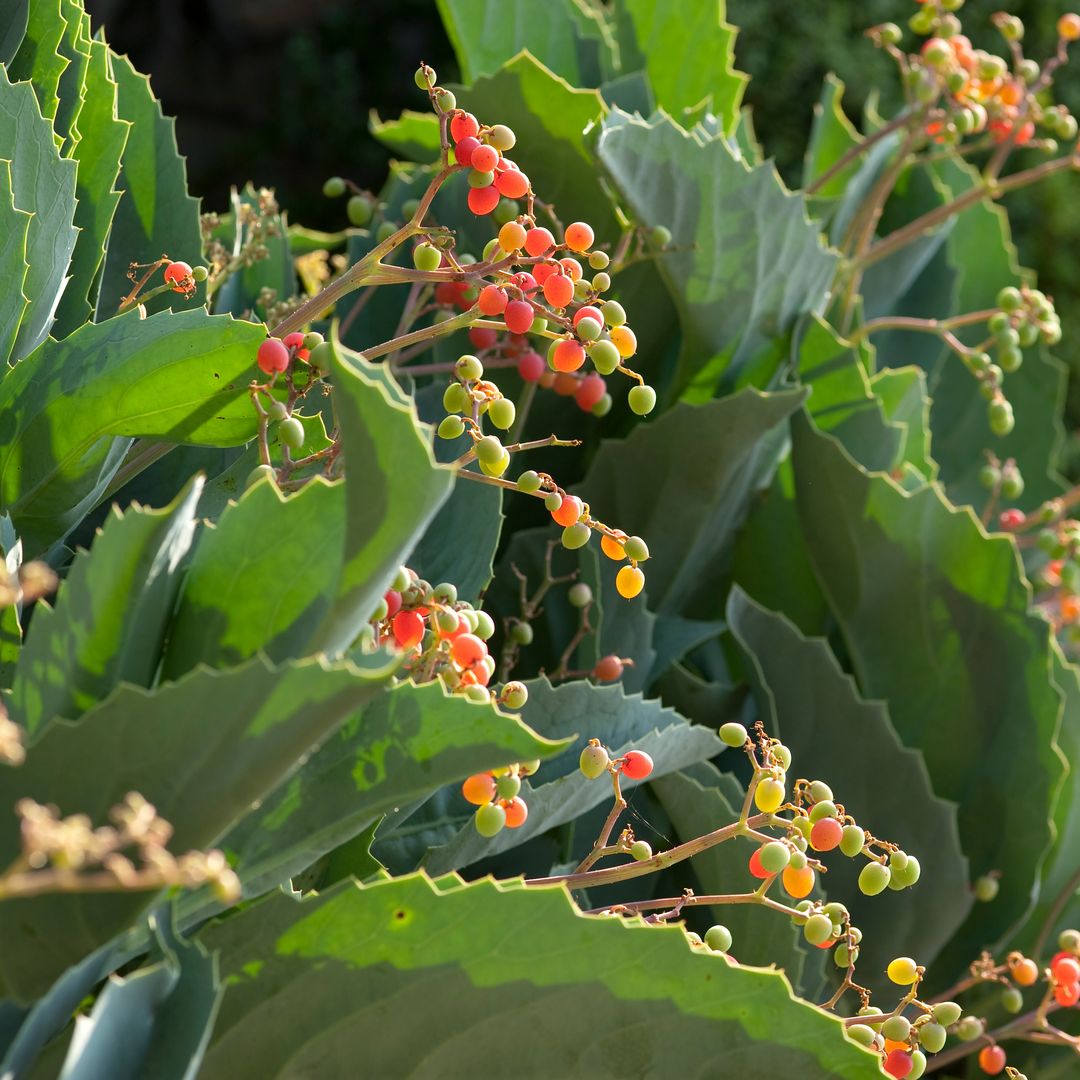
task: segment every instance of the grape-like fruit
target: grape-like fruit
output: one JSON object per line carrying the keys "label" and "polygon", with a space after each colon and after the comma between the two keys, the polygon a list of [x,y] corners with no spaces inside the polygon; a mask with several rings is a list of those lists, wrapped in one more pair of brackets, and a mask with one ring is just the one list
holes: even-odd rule
{"label": "grape-like fruit", "polygon": [[496,793],[496,781],[491,773],[478,773],[467,778],[462,784],[462,794],[468,802],[478,806],[491,802],[494,798]]}
{"label": "grape-like fruit", "polygon": [[744,725],[736,722],[728,722],[721,726],[719,730],[719,735],[722,741],[729,747],[736,748],[744,746],[748,736],[748,732]]}
{"label": "grape-like fruit", "polygon": [[791,852],[787,845],[779,841],[772,841],[763,845],[759,852],[760,862],[763,868],[770,874],[775,874],[780,872],[787,866],[791,859]]}
{"label": "grape-like fruit", "polygon": [[888,867],[874,861],[866,863],[858,876],[858,887],[863,894],[870,896],[878,895],[886,889],[892,874]]}
{"label": "grape-like fruit", "polygon": [[505,809],[497,803],[488,803],[479,807],[474,816],[474,823],[477,830],[481,835],[487,838],[495,836],[507,823],[507,815]]}
{"label": "grape-like fruit", "polygon": [[653,854],[651,846],[647,841],[641,840],[636,840],[631,846],[629,852],[632,857],[635,861],[643,862],[651,858]]}
{"label": "grape-like fruit", "polygon": [[707,931],[704,937],[705,944],[714,951],[725,953],[729,950],[732,944],[732,935],[729,929],[721,924],[715,924]]}
{"label": "grape-like fruit", "polygon": [[606,772],[610,759],[607,750],[599,744],[591,743],[582,750],[579,759],[579,769],[589,779],[594,779]]}
{"label": "grape-like fruit", "polygon": [[907,986],[915,982],[917,975],[917,963],[909,957],[898,957],[891,961],[887,968],[888,979],[897,984]]}
{"label": "grape-like fruit", "polygon": [[632,750],[625,754],[621,768],[622,773],[630,779],[635,780],[643,779],[650,775],[654,767],[653,760],[649,754],[640,751]]}
{"label": "grape-like fruit", "polygon": [[754,795],[754,801],[758,810],[764,813],[773,813],[780,807],[784,800],[785,794],[785,786],[781,781],[773,777],[766,777],[757,784]]}

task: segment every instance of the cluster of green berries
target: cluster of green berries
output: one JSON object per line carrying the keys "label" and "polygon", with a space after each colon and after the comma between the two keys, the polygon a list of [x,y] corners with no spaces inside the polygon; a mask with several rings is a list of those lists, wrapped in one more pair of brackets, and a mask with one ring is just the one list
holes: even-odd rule
{"label": "cluster of green berries", "polygon": [[989,491],[1007,500],[1017,499],[1023,494],[1025,485],[1023,476],[1015,460],[1010,458],[1002,462],[987,450],[987,463],[980,469],[979,476],[980,484]]}
{"label": "cluster of green berries", "polygon": [[[893,22],[873,28],[869,34],[879,46],[889,49],[901,65],[905,91],[911,103],[930,110],[924,131],[927,139],[943,145],[958,145],[966,136],[987,134],[996,143],[1010,142],[1014,146],[1036,145],[1049,152],[1056,152],[1059,138],[1067,143],[1077,137],[1077,121],[1064,107],[1048,101],[1048,84],[1037,61],[1023,56],[1024,24],[1019,18],[1000,11],[991,19],[1008,44],[1011,60],[972,46],[970,39],[961,32],[957,0],[940,0],[924,4],[908,24],[917,35],[931,35],[914,55],[903,55],[898,48],[904,35]],[[1058,25],[1062,45],[1076,39],[1070,35],[1075,16],[1063,16]],[[1045,136],[1038,142],[1033,141],[1040,128]],[[1031,92],[1038,83],[1040,93]]]}
{"label": "cluster of green berries", "polygon": [[[334,176],[327,179],[323,186],[323,194],[328,198],[340,198],[348,193],[349,197],[346,203],[346,215],[350,224],[359,229],[368,229],[374,225],[374,238],[379,244],[393,236],[400,228],[399,224],[382,216],[385,208],[373,193],[361,188],[352,181],[339,176]],[[411,210],[409,201],[402,205],[402,211],[408,218],[419,204],[413,200]]]}
{"label": "cluster of green berries", "polygon": [[539,759],[470,775],[462,784],[462,793],[466,801],[477,807],[473,818],[475,827],[480,834],[487,838],[493,837],[504,828],[517,828],[524,824],[528,815],[528,805],[521,796],[522,778],[532,776],[540,767]]}
{"label": "cluster of green berries", "polygon": [[497,693],[488,688],[495,672],[495,661],[490,655],[487,642],[495,632],[494,622],[487,613],[458,598],[456,586],[446,582],[432,585],[407,567],[401,567],[361,635],[360,646],[366,648],[390,644],[406,654],[404,669],[412,678],[439,679],[447,690],[479,703],[495,702],[510,709],[521,709],[527,701],[527,688],[521,682],[507,682]]}

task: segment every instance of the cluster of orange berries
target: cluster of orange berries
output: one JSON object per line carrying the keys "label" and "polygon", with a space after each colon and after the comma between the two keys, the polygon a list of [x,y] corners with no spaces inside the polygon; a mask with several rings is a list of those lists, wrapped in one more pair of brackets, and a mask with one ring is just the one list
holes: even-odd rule
{"label": "cluster of orange berries", "polygon": [[496,695],[488,688],[495,672],[495,662],[489,653],[487,642],[495,632],[494,622],[486,612],[458,599],[456,587],[449,583],[430,585],[409,568],[402,566],[372,616],[371,623],[362,636],[362,643],[392,644],[407,655],[404,667],[413,678],[439,679],[448,690],[480,703],[496,702],[512,709],[523,708],[528,696],[527,688],[521,682],[507,682]]}
{"label": "cluster of orange berries", "polygon": [[524,824],[528,816],[528,806],[520,794],[522,778],[535,774],[540,766],[539,759],[471,775],[462,784],[462,794],[467,801],[478,808],[474,815],[474,824],[478,832],[486,838],[493,837],[504,828],[517,828]]}

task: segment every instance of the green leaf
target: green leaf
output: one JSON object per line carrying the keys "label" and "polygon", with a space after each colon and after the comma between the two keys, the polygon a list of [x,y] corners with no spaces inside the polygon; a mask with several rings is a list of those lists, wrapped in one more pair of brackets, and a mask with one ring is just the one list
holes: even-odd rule
{"label": "green leaf", "polygon": [[369,113],[369,130],[372,136],[392,152],[408,160],[424,163],[429,163],[438,159],[440,148],[439,121],[434,112],[418,112],[406,109],[396,120],[382,121],[375,109]]}
{"label": "green leaf", "polygon": [[0,369],[6,369],[8,358],[14,346],[23,316],[29,303],[24,291],[29,268],[26,260],[28,232],[33,215],[15,206],[11,161],[0,160],[0,279],[6,283],[0,294]]}
{"label": "green leaf", "polygon": [[735,28],[724,21],[724,3],[704,4],[697,0],[669,0],[659,5],[653,0],[620,0],[619,7],[634,35],[637,52],[644,61],[658,107],[679,120],[696,112],[703,106],[718,117],[724,133],[732,133],[738,120],[740,104],[748,77],[733,69]]}
{"label": "green leaf", "polygon": [[755,491],[769,481],[787,431],[786,420],[806,398],[803,389],[764,394],[749,388],[736,395],[700,405],[679,404],[655,420],[638,427],[626,440],[603,443],[580,489],[595,516],[614,527],[645,538],[651,557],[644,565],[650,608],[657,613],[707,619],[718,617],[721,584],[730,570],[731,544]]}
{"label": "green leaf", "polygon": [[675,249],[663,257],[659,268],[678,309],[683,338],[672,395],[699,401],[712,397],[717,390],[750,382],[764,386],[775,372],[775,361],[759,362],[762,353],[804,313],[822,308],[838,257],[824,248],[817,228],[807,218],[803,197],[786,192],[771,164],[751,168],[719,137],[703,143],[661,114],[647,123],[616,112],[605,118],[595,152],[636,221],[646,225],[665,223],[671,230]]}
{"label": "green leaf", "polygon": [[439,683],[418,686],[405,682],[377,696],[360,709],[281,787],[225,837],[224,846],[236,855],[236,867],[248,895],[255,895],[304,870],[325,854],[359,834],[388,811],[425,796],[443,784],[458,782],[475,772],[558,753],[563,745],[539,736],[516,718],[445,692]]}
{"label": "green leaf", "polygon": [[85,77],[85,98],[78,116],[78,139],[71,154],[77,163],[75,225],[79,231],[70,266],[71,279],[62,296],[53,333],[57,337],[66,336],[91,318],[96,305],[106,242],[120,196],[115,187],[131,124],[116,115],[117,86],[110,74],[108,48],[101,40],[89,42],[90,54]]}
{"label": "green leaf", "polygon": [[[96,317],[101,321],[114,315],[122,298],[130,292],[133,283],[126,277],[131,263],[148,264],[166,254],[173,260],[182,260],[194,265],[201,261],[202,244],[198,201],[187,193],[186,167],[177,149],[174,121],[163,116],[159,102],[153,97],[148,78],[135,70],[128,58],[111,53],[112,73],[117,85],[117,118],[132,123],[123,153],[118,186],[123,191],[109,233]],[[146,303],[147,311],[156,312],[174,306],[182,310],[193,301],[170,290]]]}
{"label": "green leaf", "polygon": [[828,782],[849,815],[874,835],[892,841],[921,861],[922,885],[869,898],[858,891],[857,874],[865,863],[860,857],[851,861],[838,852],[824,859],[829,871],[823,883],[831,900],[842,900],[851,910],[853,922],[864,931],[858,979],[884,982],[880,975],[895,955],[911,955],[928,967],[972,910],[968,864],[960,848],[956,805],[935,796],[922,753],[903,747],[883,702],[863,700],[823,639],[804,637],[783,615],[765,610],[736,587],[727,600],[729,624],[750,665],[769,735],[780,739],[791,749],[795,774]]}
{"label": "green leaf", "polygon": [[807,408],[817,427],[838,439],[848,452],[866,468],[877,471],[889,471],[899,465],[905,433],[901,426],[889,421],[880,402],[873,392],[860,356],[855,347],[840,338],[832,327],[819,318],[811,317],[800,326],[793,344],[793,353],[800,382],[812,388]]}
{"label": "green leaf", "polygon": [[879,401],[888,420],[904,428],[904,438],[900,453],[901,463],[913,467],[926,481],[937,478],[938,465],[931,455],[930,401],[925,371],[913,365],[900,368],[890,368],[878,372],[870,378],[870,389]]}
{"label": "green leaf", "polygon": [[16,675],[10,703],[12,716],[34,736],[57,717],[73,721],[107,697],[121,681],[144,687],[152,685],[160,663],[162,649],[179,590],[182,567],[193,540],[202,481],[197,476],[171,506],[157,511],[132,507],[124,515],[114,508],[90,551],[79,553],[60,587],[54,608],[38,605]]}
{"label": "green leaf", "polygon": [[[537,4],[529,0],[437,0],[437,7],[457,59],[463,81],[469,84],[484,76],[493,75],[524,49],[528,49],[540,62],[573,85],[587,85],[581,63],[583,35],[576,24],[574,0],[554,0],[550,3]],[[488,119],[480,121],[489,123],[509,121]]]}
{"label": "green leaf", "polygon": [[[683,843],[738,819],[745,792],[730,774],[722,774],[711,764],[703,763],[691,771],[673,773],[654,782],[652,786]],[[743,965],[767,966],[775,963],[798,989],[809,954],[802,944],[802,932],[784,915],[755,904],[716,905],[710,908],[711,919],[729,928],[734,938],[730,953]],[[704,894],[721,895],[751,890],[755,885],[749,874],[747,863],[758,844],[735,841],[717,845],[695,856],[692,865]]]}
{"label": "green leaf", "polygon": [[[455,797],[453,809],[461,824],[456,836],[430,852],[422,864],[429,873],[438,874],[465,866],[477,860],[510,849],[551,828],[570,822],[591,808],[612,799],[611,785],[606,777],[589,781],[578,769],[579,754],[591,738],[599,738],[615,756],[634,748],[650,754],[654,762],[652,779],[711,757],[724,748],[713,730],[690,724],[677,713],[637,694],[627,697],[619,686],[596,687],[584,682],[570,682],[554,688],[544,679],[528,682],[529,698],[522,713],[531,728],[549,739],[574,739],[553,763],[542,765],[538,773],[523,782],[521,796],[530,808],[527,820],[518,829],[504,829],[492,839],[482,837],[471,822],[474,809],[459,795]],[[623,791],[632,791],[636,784],[624,779]]]}
{"label": "green leaf", "polygon": [[[108,810],[136,789],[175,827],[169,850],[179,853],[210,846],[295,769],[300,759],[379,692],[390,672],[362,673],[350,665],[313,660],[276,667],[258,658],[225,673],[202,669],[153,691],[123,684],[75,723],[53,723],[29,750],[23,767],[0,774],[0,805],[12,806],[22,796],[58,806],[63,814],[86,813],[95,824],[105,823]],[[0,971],[9,992],[22,1001],[44,991],[57,975],[118,932],[153,899],[152,894],[54,895],[0,904]],[[0,833],[0,858],[8,865],[19,853],[19,833],[12,820]],[[48,953],[42,953],[41,941],[49,941]]]}
{"label": "green leaf", "polygon": [[57,90],[59,102],[52,122],[55,134],[62,142],[62,156],[72,157],[74,148],[81,138],[78,124],[86,91],[85,81],[90,52],[90,17],[83,10],[81,0],[61,0],[61,14],[67,24],[56,49],[67,63],[60,75]]}
{"label": "green leaf", "polygon": [[72,221],[75,210],[76,166],[74,162],[60,158],[49,122],[42,117],[30,83],[10,83],[6,70],[0,70],[0,145],[20,148],[10,165],[15,207],[33,215],[28,224],[25,259],[27,266],[23,292],[30,302],[17,329],[11,359],[16,361],[27,355],[47,337],[66,281],[68,265],[78,236]]}
{"label": "green leaf", "polygon": [[453,485],[453,472],[434,463],[428,429],[420,427],[413,404],[404,405],[385,383],[391,377],[359,357],[343,358],[335,349],[332,378],[346,469],[346,525],[342,569],[333,603],[315,639],[319,647],[333,655],[346,650],[372,614],[392,578],[448,496]]}
{"label": "green leaf", "polygon": [[[732,966],[719,956],[693,955],[678,926],[646,926],[639,920],[579,915],[563,890],[487,880],[468,885],[418,876],[361,886],[350,886],[303,905],[278,896],[256,910],[202,932],[205,947],[220,950],[223,974],[232,981],[200,1077],[210,1080],[249,1073],[271,1080],[288,1072],[330,1075],[336,1062],[357,1062],[378,1075],[462,1075],[475,1069],[480,1041],[520,1047],[535,1038],[537,1017],[544,1017],[543,1066],[522,1066],[534,1075],[587,1076],[600,1080],[631,1075],[713,1075],[737,1058],[747,1075],[816,1076],[866,1080],[879,1076],[877,1058],[843,1040],[838,1020],[793,999],[783,974]],[[415,1038],[415,1017],[423,1017],[423,1039]],[[408,1002],[408,1009],[390,1009],[389,1002]]]}
{"label": "green leaf", "polygon": [[341,562],[346,525],[344,485],[317,478],[292,495],[284,498],[274,483],[257,483],[224,511],[214,526],[203,531],[184,580],[162,665],[162,676],[167,679],[176,678],[201,663],[214,668],[228,667],[263,651],[275,663],[298,655],[329,609]]}
{"label": "green leaf", "polygon": [[39,111],[46,121],[51,121],[55,115],[59,101],[58,88],[61,76],[69,61],[59,54],[59,47],[66,28],[66,21],[62,13],[62,0],[36,0],[31,6],[26,20],[24,34],[10,65],[11,81],[25,81],[31,86],[39,101]]}
{"label": "green leaf", "polygon": [[0,64],[10,65],[22,42],[28,26],[29,10],[29,0],[10,0],[5,18],[6,22],[0,32]]}
{"label": "green leaf", "polygon": [[838,622],[863,695],[884,700],[903,744],[922,749],[934,789],[941,797],[958,803],[961,844],[974,876],[1007,867],[996,902],[979,913],[978,926],[966,922],[947,950],[942,971],[960,970],[979,947],[1000,935],[1028,909],[1040,861],[1049,846],[1051,798],[1062,771],[1054,740],[1061,705],[1060,694],[1050,682],[1049,625],[1029,611],[1030,593],[1011,537],[988,537],[970,512],[952,507],[933,484],[908,495],[882,476],[868,475],[848,458],[840,446],[799,417],[793,423],[797,503],[812,562]]}
{"label": "green leaf", "polygon": [[102,324],[88,324],[60,342],[46,341],[0,382],[0,504],[13,518],[30,558],[64,535],[102,495],[127,450],[125,443],[115,443],[111,436],[156,437],[169,442],[208,446],[234,446],[248,441],[256,433],[256,418],[247,390],[255,352],[265,337],[265,328],[196,310],[175,314],[167,312],[142,320],[135,311]]}
{"label": "green leaf", "polygon": [[224,989],[218,977],[217,962],[199,944],[179,940],[157,919],[152,926],[163,959],[123,976],[111,975],[89,1015],[76,1017],[75,1030],[62,1071],[65,1080],[98,1080],[106,1075],[112,1080],[132,1080],[152,1076],[161,1080],[186,1080],[197,1071]]}
{"label": "green leaf", "polygon": [[[832,73],[827,73],[819,100],[814,106],[812,127],[803,164],[802,186],[807,187],[837,163],[844,154],[861,142],[862,138],[843,111],[842,102],[845,84]],[[860,160],[856,158],[837,172],[814,193],[816,198],[834,198],[842,195],[849,180],[859,168]]]}

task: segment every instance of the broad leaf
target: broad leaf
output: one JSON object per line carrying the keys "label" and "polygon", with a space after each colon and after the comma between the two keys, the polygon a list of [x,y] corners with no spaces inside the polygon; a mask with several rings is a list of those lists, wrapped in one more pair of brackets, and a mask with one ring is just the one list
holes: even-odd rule
{"label": "broad leaf", "polygon": [[[861,137],[843,111],[842,102],[845,84],[830,72],[824,81],[820,98],[814,106],[812,127],[803,164],[802,179],[805,188],[837,164],[842,156],[861,142]],[[859,157],[840,169],[814,192],[816,198],[836,198],[843,194],[847,183],[859,167]]]}
{"label": "broad leaf", "polygon": [[433,112],[418,112],[406,109],[396,120],[381,121],[376,111],[372,110],[369,117],[369,129],[373,137],[394,153],[408,160],[424,163],[430,163],[437,160],[440,152],[439,121]]}
{"label": "broad leaf", "polygon": [[515,718],[445,692],[439,683],[417,686],[406,682],[380,694],[360,709],[281,787],[229,834],[224,845],[237,856],[237,868],[248,894],[255,895],[306,869],[320,857],[359,834],[388,811],[429,794],[440,785],[458,782],[475,772],[558,753],[563,745],[541,737]]}
{"label": "broad leaf", "polygon": [[[411,877],[364,886],[348,886],[303,905],[278,896],[248,914],[202,932],[204,946],[221,950],[222,975],[232,981],[200,1076],[210,1080],[250,1073],[269,1078],[301,1073],[335,1076],[361,1061],[376,1075],[459,1075],[474,1068],[478,1046],[489,1040],[512,1047],[533,1041],[539,1017],[546,1031],[542,1056],[519,1057],[514,1069],[525,1076],[713,1075],[737,1059],[749,1075],[804,1075],[866,1080],[879,1076],[877,1057],[844,1041],[838,1020],[793,999],[786,979],[777,972],[738,968],[717,955],[694,955],[679,928],[646,926],[638,920],[578,915],[562,889],[535,889],[487,881],[464,886],[458,880]],[[415,1038],[415,1017],[423,1016],[424,1038]]]}
{"label": "broad leaf", "polygon": [[202,479],[196,477],[173,505],[157,512],[133,507],[122,515],[114,509],[90,551],[78,554],[59,590],[54,608],[39,606],[19,662],[10,703],[12,716],[34,736],[57,717],[75,720],[107,696],[121,681],[143,687],[151,686],[160,665],[162,648],[179,589],[182,566],[193,540]]}
{"label": "broad leaf", "polygon": [[[76,164],[59,156],[51,126],[42,116],[30,83],[10,83],[6,69],[0,69],[0,146],[20,148],[10,164],[15,207],[31,214],[26,235],[26,272],[23,293],[30,302],[18,326],[11,358],[17,360],[27,355],[48,336],[67,277],[67,271],[77,235],[73,222],[76,202]],[[18,272],[12,285],[18,288]]]}
{"label": "broad leaf", "polygon": [[596,154],[636,220],[646,225],[662,223],[670,227],[677,250],[665,255],[659,266],[678,310],[683,335],[674,393],[698,401],[710,398],[718,389],[750,382],[763,387],[775,373],[776,361],[760,361],[763,351],[788,331],[798,315],[822,309],[836,264],[836,256],[824,248],[817,228],[807,219],[804,200],[784,190],[771,164],[750,169],[720,137],[703,143],[660,114],[647,123],[616,112],[604,120]]}
{"label": "broad leaf", "polygon": [[266,334],[262,327],[208,314],[200,309],[176,314],[167,312],[142,320],[135,311],[102,324],[89,324],[60,342],[46,341],[0,383],[0,505],[13,517],[30,558],[67,533],[102,495],[127,450],[127,443],[115,443],[111,436],[154,437],[169,442],[209,446],[238,446],[254,436],[257,421],[247,390],[256,350]]}
{"label": "broad leaf", "polygon": [[797,503],[812,561],[838,622],[863,694],[884,700],[902,743],[922,749],[935,792],[959,804],[960,839],[974,876],[1005,868],[997,900],[961,929],[946,952],[942,975],[967,963],[972,951],[998,937],[1028,909],[1040,860],[1049,846],[1051,798],[1063,771],[1054,742],[1061,704],[1060,694],[1050,681],[1049,624],[1029,612],[1030,594],[1012,539],[987,536],[970,512],[951,507],[934,484],[907,495],[885,477],[866,474],[835,442],[798,418],[793,423]]}
{"label": "broad leaf", "polygon": [[[128,58],[111,54],[112,73],[117,85],[117,117],[132,124],[123,153],[117,187],[123,191],[109,236],[97,308],[97,319],[111,318],[133,286],[127,276],[131,263],[148,264],[166,254],[169,258],[195,264],[201,261],[202,243],[197,200],[188,194],[185,163],[177,150],[174,121],[163,116],[159,102],[154,97],[147,77],[135,71]],[[146,304],[151,313],[175,306],[179,311],[191,305],[192,301],[170,290]]]}
{"label": "broad leaf", "polygon": [[644,564],[650,608],[658,613],[707,619],[719,617],[721,588],[730,568],[731,544],[756,489],[768,483],[787,433],[786,421],[806,397],[802,389],[763,395],[750,388],[737,395],[700,405],[681,404],[633,432],[626,440],[603,443],[580,489],[595,515],[614,527],[645,538],[652,557]]}
{"label": "broad leaf", "polygon": [[22,318],[29,302],[24,292],[28,269],[26,258],[28,232],[33,215],[16,207],[10,161],[0,161],[0,279],[6,283],[0,294],[0,364],[5,368],[17,337]]}
{"label": "broad leaf", "polygon": [[[0,805],[12,806],[22,796],[57,806],[63,814],[86,813],[95,824],[104,823],[109,809],[133,790],[144,795],[175,828],[169,848],[178,853],[210,846],[294,770],[299,760],[380,690],[389,673],[361,673],[348,664],[331,665],[311,660],[276,668],[256,658],[241,667],[224,672],[201,670],[152,692],[124,684],[74,724],[54,722],[30,749],[23,767],[0,773]],[[23,1000],[43,992],[57,975],[124,928],[153,898],[152,893],[110,895],[57,895],[3,902],[0,923],[0,972],[10,994]],[[0,857],[7,866],[20,852],[18,829],[11,818],[0,832]],[[41,941],[49,941],[48,953],[42,952]]]}

